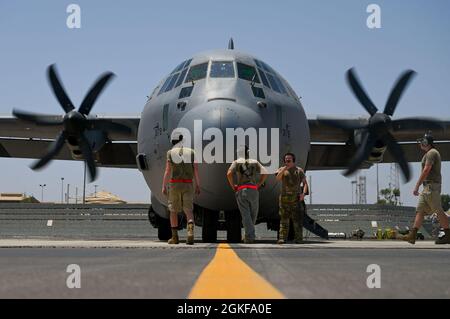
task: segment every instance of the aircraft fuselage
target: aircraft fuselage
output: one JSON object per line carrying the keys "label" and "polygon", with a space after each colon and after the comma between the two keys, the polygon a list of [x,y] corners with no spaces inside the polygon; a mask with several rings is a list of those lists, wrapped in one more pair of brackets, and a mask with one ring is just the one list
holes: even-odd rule
{"label": "aircraft fuselage", "polygon": [[[141,170],[151,191],[153,209],[162,217],[168,217],[166,196],[162,195],[161,188],[166,161],[166,153],[171,148],[170,137],[172,132],[180,128],[185,128],[191,132],[191,147],[199,146],[201,151],[206,153],[212,149],[208,145],[213,141],[207,130],[213,128],[222,133],[224,149],[222,153],[226,153],[227,139],[227,129],[252,128],[258,132],[258,143],[271,143],[270,136],[265,140],[261,133],[265,129],[269,136],[272,128],[277,128],[279,135],[279,151],[272,155],[270,145],[268,153],[278,160],[282,166],[282,156],[287,152],[295,152],[298,166],[305,167],[310,146],[309,126],[304,110],[299,100],[287,82],[267,64],[247,54],[232,50],[217,50],[199,54],[182,64],[160,83],[149,98],[142,113],[138,134],[138,154],[145,154],[149,169]],[[229,186],[226,179],[226,172],[231,162],[226,161],[227,154],[223,154],[223,163],[199,162],[199,174],[201,182],[201,194],[195,197],[194,203],[201,207],[217,211],[237,210],[237,206],[234,193]],[[272,173],[267,180],[265,187],[260,190],[260,200],[259,219],[269,219],[278,217],[278,186]],[[251,67],[258,71],[257,77],[251,74]]]}

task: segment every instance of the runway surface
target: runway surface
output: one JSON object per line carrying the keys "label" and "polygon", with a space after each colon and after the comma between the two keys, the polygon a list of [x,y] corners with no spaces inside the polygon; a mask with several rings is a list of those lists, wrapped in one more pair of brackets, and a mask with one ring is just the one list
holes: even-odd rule
{"label": "runway surface", "polygon": [[[111,240],[101,241],[26,239],[1,239],[0,248],[0,298],[250,298],[450,298],[450,245],[436,246],[433,242],[423,241],[413,246],[399,241],[346,241],[312,242],[302,245],[291,244],[279,246],[270,241],[263,241],[254,245],[234,244],[208,244],[196,243],[193,247],[182,243],[173,247],[155,240]],[[67,266],[75,263],[80,266],[81,288],[68,289],[66,282],[68,277]],[[368,288],[366,282],[371,273],[367,272],[367,267],[373,263],[380,267],[381,288]]]}

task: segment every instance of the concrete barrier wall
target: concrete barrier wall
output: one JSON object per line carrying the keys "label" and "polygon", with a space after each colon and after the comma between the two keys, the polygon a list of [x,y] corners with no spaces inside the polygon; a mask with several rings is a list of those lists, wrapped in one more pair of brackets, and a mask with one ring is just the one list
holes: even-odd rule
{"label": "concrete barrier wall", "polygon": [[[156,232],[148,221],[148,212],[149,204],[122,204],[110,205],[90,204],[86,205],[78,204],[58,204],[0,203],[0,237],[58,237],[81,238],[156,238]],[[348,235],[354,230],[360,228],[366,233],[366,237],[371,237],[377,228],[390,228],[411,226],[415,215],[415,209],[411,207],[404,207],[381,205],[319,205],[307,205],[308,214],[330,232],[335,233],[342,232]],[[424,235],[430,237],[430,231],[423,229]],[[372,221],[377,222],[377,227],[372,227]],[[263,230],[266,227],[258,227]],[[273,236],[274,231],[269,234]]]}

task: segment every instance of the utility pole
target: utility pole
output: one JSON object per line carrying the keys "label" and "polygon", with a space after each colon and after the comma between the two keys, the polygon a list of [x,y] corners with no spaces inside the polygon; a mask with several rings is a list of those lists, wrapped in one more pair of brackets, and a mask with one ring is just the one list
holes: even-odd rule
{"label": "utility pole", "polygon": [[359,189],[359,197],[358,202],[359,200],[359,204],[367,204],[366,187],[366,176],[359,176],[359,185],[358,183]]}
{"label": "utility pole", "polygon": [[67,188],[66,199],[66,203],[69,204],[70,194],[70,184],[67,184]]}
{"label": "utility pole", "polygon": [[377,162],[376,167],[376,175],[377,189],[376,187],[377,191],[377,204],[378,204],[380,199],[379,194],[379,165]]}
{"label": "utility pole", "polygon": [[[352,190],[352,205],[355,204],[356,204],[356,199],[358,195],[358,189],[357,191],[358,185],[356,184],[356,180],[352,181],[351,180]],[[353,185],[355,185],[355,200],[353,200]]]}
{"label": "utility pole", "polygon": [[391,189],[392,195],[395,199],[396,203],[399,204],[400,202],[400,197],[396,198],[398,197],[394,196],[394,189],[398,189],[400,192],[400,186],[399,173],[398,164],[396,163],[392,163],[390,168],[389,187]]}
{"label": "utility pole", "polygon": [[75,204],[79,203],[78,202],[78,187],[76,187],[75,194]]}
{"label": "utility pole", "polygon": [[64,177],[61,177],[61,183],[62,181],[61,190],[61,203],[65,202],[64,201]]}
{"label": "utility pole", "polygon": [[38,185],[41,187],[41,202],[45,201],[44,200],[44,187],[46,187],[46,184],[42,184]]}
{"label": "utility pole", "polygon": [[85,204],[85,198],[86,182],[86,163],[84,160],[84,173],[83,188],[83,202],[81,203]]}

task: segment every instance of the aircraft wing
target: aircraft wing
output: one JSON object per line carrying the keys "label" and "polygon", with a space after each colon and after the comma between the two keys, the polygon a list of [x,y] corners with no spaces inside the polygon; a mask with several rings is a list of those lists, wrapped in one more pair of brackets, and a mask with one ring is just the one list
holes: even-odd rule
{"label": "aircraft wing", "polygon": [[[20,120],[12,116],[0,116],[0,157],[27,158],[40,158],[46,153],[49,146],[62,129],[61,125],[49,126],[41,126]],[[136,168],[137,142],[137,133],[140,117],[136,116],[121,117],[117,116],[103,116],[99,115],[96,117],[115,123],[126,125],[131,129],[131,133],[109,133],[107,137],[108,141],[100,150],[97,154],[97,166],[111,167]],[[64,145],[61,152],[54,158],[60,160],[73,160],[67,145]]]}
{"label": "aircraft wing", "polygon": [[[342,169],[347,168],[350,161],[356,152],[357,148],[353,141],[355,131],[349,131],[323,124],[319,115],[314,117],[308,117],[310,131],[311,147],[308,159],[307,169],[312,170],[323,170]],[[423,155],[417,144],[417,139],[423,136],[426,130],[423,128],[404,130],[392,133],[399,143],[404,152],[407,161],[412,162],[420,162]],[[443,128],[439,131],[433,130],[436,147],[440,152],[443,161],[450,161],[450,119],[442,120]],[[357,126],[353,124],[366,124],[369,118],[359,117],[335,118],[348,122],[349,126]],[[382,163],[391,163],[395,161],[388,149],[384,154]],[[367,168],[371,165],[364,163],[361,168]]]}

